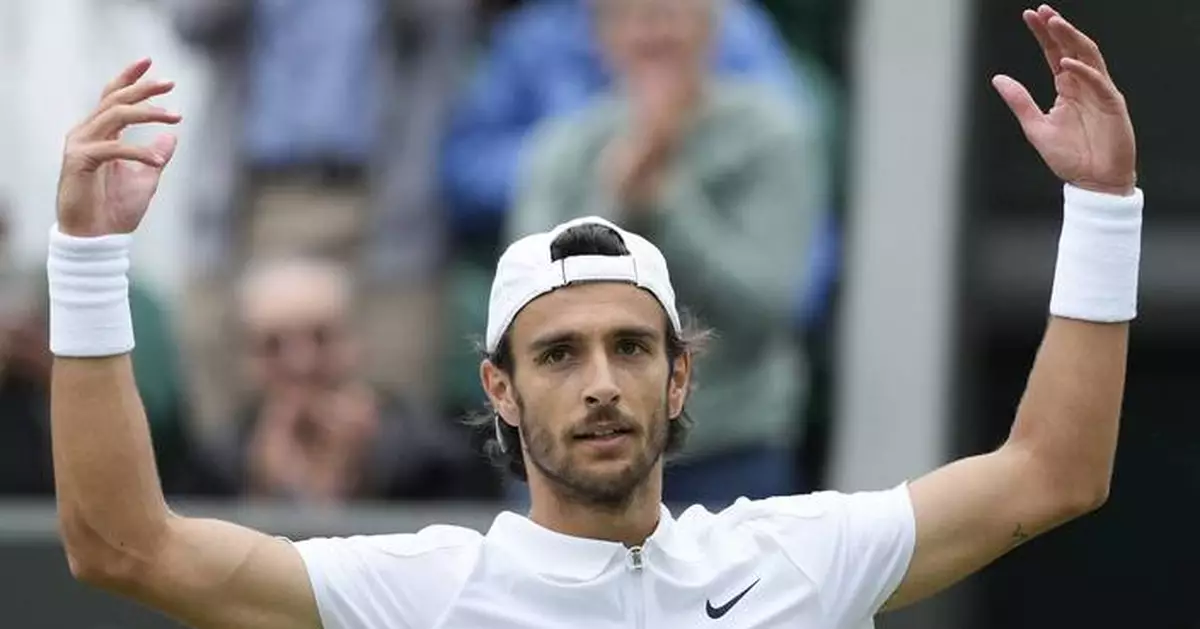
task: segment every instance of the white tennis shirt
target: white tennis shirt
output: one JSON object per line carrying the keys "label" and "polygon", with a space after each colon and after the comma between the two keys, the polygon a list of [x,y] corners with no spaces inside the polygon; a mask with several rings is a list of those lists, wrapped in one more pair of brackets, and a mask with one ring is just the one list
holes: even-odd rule
{"label": "white tennis shirt", "polygon": [[544,528],[510,511],[499,514],[486,534],[455,526],[432,526],[412,534],[309,539],[295,543],[306,564],[325,629],[560,629],[574,625],[589,629],[705,627],[720,628],[863,629],[873,626],[872,618],[899,584],[910,562],[915,542],[915,522],[907,484],[885,491],[850,493],[826,492],[753,501],[744,499],[715,514],[694,506],[675,519],[665,507],[656,530],[642,547],[628,548],[618,543],[569,537]]}

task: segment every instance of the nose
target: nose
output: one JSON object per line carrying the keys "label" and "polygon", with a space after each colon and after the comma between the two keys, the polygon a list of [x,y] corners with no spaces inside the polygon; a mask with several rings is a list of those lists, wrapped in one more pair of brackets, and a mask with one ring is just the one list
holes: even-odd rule
{"label": "nose", "polygon": [[620,400],[620,392],[612,369],[608,359],[603,352],[597,352],[597,356],[592,361],[592,367],[590,371],[588,384],[584,391],[585,405],[590,408],[616,405]]}
{"label": "nose", "polygon": [[312,343],[293,341],[286,343],[281,356],[284,368],[289,375],[296,378],[307,378],[318,366],[320,361],[320,353]]}

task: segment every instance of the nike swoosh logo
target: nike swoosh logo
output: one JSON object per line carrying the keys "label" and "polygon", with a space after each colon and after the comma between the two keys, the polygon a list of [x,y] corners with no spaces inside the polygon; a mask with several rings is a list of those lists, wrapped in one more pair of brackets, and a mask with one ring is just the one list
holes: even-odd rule
{"label": "nike swoosh logo", "polygon": [[719,619],[725,615],[753,588],[757,585],[760,579],[756,579],[753,583],[726,603],[718,607],[714,607],[710,601],[706,601],[706,610],[710,619]]}

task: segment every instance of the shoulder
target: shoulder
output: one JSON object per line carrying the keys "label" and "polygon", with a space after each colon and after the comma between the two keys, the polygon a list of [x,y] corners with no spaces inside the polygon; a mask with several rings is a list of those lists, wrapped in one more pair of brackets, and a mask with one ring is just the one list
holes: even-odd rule
{"label": "shoulder", "polygon": [[694,530],[709,535],[721,534],[742,537],[749,536],[763,541],[772,548],[783,552],[802,569],[819,579],[839,553],[869,552],[870,542],[893,543],[911,537],[915,523],[907,483],[890,489],[848,493],[828,491],[755,500],[741,499],[722,511],[712,514],[696,506],[681,515],[680,521]]}
{"label": "shoulder", "polygon": [[830,491],[757,500],[741,500],[724,511],[711,514],[700,509],[691,510],[680,518],[695,530],[692,536],[699,539],[704,547],[736,549],[742,557],[751,556],[761,565],[784,565],[802,575],[803,581],[811,586],[820,603],[825,621],[829,626],[847,626],[868,621],[897,588],[908,568],[915,546],[915,520],[907,483],[888,490],[846,493]]}
{"label": "shoulder", "polygon": [[293,542],[304,561],[325,627],[353,629],[378,626],[379,618],[403,627],[425,618],[434,618],[452,603],[477,561],[483,538],[479,532],[462,527],[438,525],[424,528],[417,533],[344,537],[314,538]]}
{"label": "shoulder", "polygon": [[411,534],[369,535],[346,537],[319,537],[292,542],[306,561],[312,560],[317,568],[327,568],[330,561],[342,564],[355,564],[359,570],[372,571],[392,571],[416,563],[430,563],[441,572],[452,571],[461,561],[455,563],[454,558],[466,559],[477,553],[483,538],[479,532],[463,527],[440,525],[433,525]]}
{"label": "shoulder", "polygon": [[848,495],[836,492],[819,492],[807,494],[792,495],[753,500],[742,497],[724,510],[710,511],[700,506],[692,506],[681,514],[679,521],[684,528],[702,534],[726,533],[731,531],[770,530],[782,527],[811,527],[828,526],[837,520],[843,511]]}
{"label": "shoulder", "polygon": [[[719,515],[731,526],[757,527],[767,530],[791,531],[809,529],[827,532],[866,527],[888,520],[904,521],[912,518],[911,500],[906,483],[889,489],[857,492],[822,491],[807,494],[775,497],[759,500],[740,500]],[[836,537],[827,540],[836,541]]]}

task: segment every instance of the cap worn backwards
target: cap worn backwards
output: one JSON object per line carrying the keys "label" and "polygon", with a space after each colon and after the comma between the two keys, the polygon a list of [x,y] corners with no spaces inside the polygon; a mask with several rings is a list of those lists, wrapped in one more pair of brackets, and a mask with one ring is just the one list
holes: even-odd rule
{"label": "cap worn backwards", "polygon": [[[624,230],[604,218],[589,216],[565,222],[548,231],[525,236],[510,245],[500,257],[490,293],[486,339],[486,350],[493,353],[519,311],[539,296],[576,282],[617,281],[630,283],[649,291],[660,302],[677,332],[682,328],[665,259],[657,247],[641,236]],[[551,259],[552,242],[566,230],[584,224],[599,224],[613,229],[623,241],[629,254],[620,256],[598,255],[569,256],[556,261]]]}

